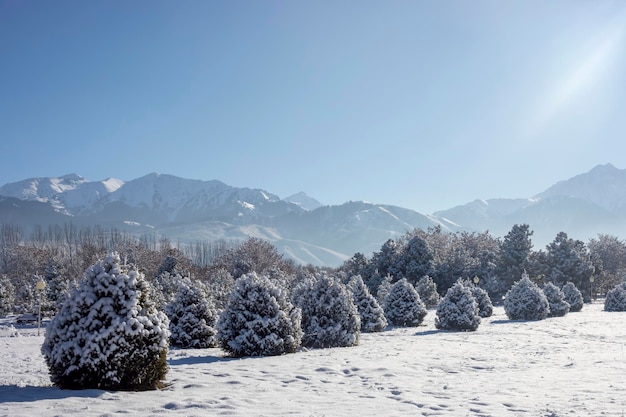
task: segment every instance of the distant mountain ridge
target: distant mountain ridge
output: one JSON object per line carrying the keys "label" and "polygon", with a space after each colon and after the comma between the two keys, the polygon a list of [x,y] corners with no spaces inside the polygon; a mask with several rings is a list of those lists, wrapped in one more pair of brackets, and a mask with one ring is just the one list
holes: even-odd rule
{"label": "distant mountain ridge", "polygon": [[80,225],[96,224],[142,233],[156,233],[181,242],[192,242],[200,240],[233,239],[243,240],[250,236],[269,240],[283,252],[299,262],[323,265],[337,265],[357,252],[370,253],[378,249],[386,239],[397,237],[416,227],[425,228],[438,225],[449,231],[448,224],[440,224],[436,218],[398,207],[358,202],[352,202],[337,206],[326,206],[302,192],[283,199],[265,190],[231,187],[218,180],[203,181],[185,179],[170,175],[152,173],[137,179],[125,182],[120,180],[89,181],[75,174],[60,177],[33,178],[0,186],[0,213],[5,221],[17,223],[27,228],[36,224],[45,225],[70,222]]}
{"label": "distant mountain ridge", "polygon": [[553,240],[559,231],[564,231],[574,238],[585,240],[603,233],[626,237],[626,170],[621,170],[610,164],[597,166],[588,172],[557,183],[533,197],[524,199],[500,199],[478,200],[446,210],[435,212],[434,215],[460,225],[466,230],[488,230],[496,236],[504,236],[514,224],[527,223],[534,232],[533,239],[537,246],[542,246]]}
{"label": "distant mountain ridge", "polygon": [[19,224],[26,229],[38,224],[44,226],[71,222],[77,225],[98,225],[141,233],[154,233],[182,242],[194,242],[200,240],[262,238],[270,241],[281,251],[298,262],[335,266],[359,251],[369,257],[388,238],[396,238],[415,228],[441,227],[445,231],[489,231],[496,236],[504,236],[514,224],[528,223],[534,232],[535,247],[541,247],[553,240],[558,232],[565,231],[572,237],[585,240],[601,232],[626,237],[626,171],[608,164],[597,166],[588,172],[558,183],[531,198],[478,200],[429,215],[396,206],[353,201],[333,206],[326,206],[304,193],[298,193],[283,199],[265,190],[233,187],[217,180],[190,180],[170,175],[153,173],[127,182],[112,178],[101,181],[89,181],[79,175],[71,174],[60,177],[33,178],[0,186],[0,222]]}

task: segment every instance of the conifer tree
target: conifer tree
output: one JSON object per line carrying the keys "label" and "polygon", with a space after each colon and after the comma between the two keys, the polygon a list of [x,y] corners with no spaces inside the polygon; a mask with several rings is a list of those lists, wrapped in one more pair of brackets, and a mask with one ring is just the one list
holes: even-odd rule
{"label": "conifer tree", "polygon": [[204,292],[199,283],[195,283],[189,278],[185,278],[180,281],[178,291],[173,301],[168,304],[166,308],[166,313],[170,321],[169,329],[171,333],[170,340],[172,345],[184,348],[205,348],[214,347],[217,345],[215,328],[217,320],[217,313],[206,293]]}
{"label": "conifer tree", "polygon": [[490,297],[487,291],[475,285],[472,284],[467,287],[470,289],[472,295],[476,301],[478,306],[479,312],[479,316],[482,318],[491,317],[493,313],[493,305]]}
{"label": "conifer tree", "polygon": [[367,333],[374,332],[379,332],[385,329],[387,325],[387,321],[382,308],[379,304],[375,297],[372,296],[363,281],[360,275],[355,275],[351,280],[350,285],[353,295],[354,302],[359,312],[361,324],[360,330]]}
{"label": "conifer tree", "polygon": [[61,388],[78,389],[92,388],[122,390],[152,389],[160,386],[167,372],[166,358],[169,334],[167,317],[156,309],[149,297],[149,286],[142,274],[121,264],[119,255],[115,252],[86,270],[77,288],[72,291],[59,312],[48,325],[42,351],[49,369],[53,384]]}
{"label": "conifer tree", "polygon": [[359,341],[361,323],[359,313],[349,290],[335,277],[322,274],[313,279],[304,281],[296,291],[298,295],[297,300],[298,305],[302,310],[302,326],[303,334],[302,344],[307,347],[320,348],[356,346]]}
{"label": "conifer tree", "polygon": [[604,310],[610,312],[622,312],[626,311],[626,282],[622,282],[624,283],[619,284],[612,289],[608,291],[605,300]]}
{"label": "conifer tree", "polygon": [[460,279],[456,284],[449,289],[446,294],[437,307],[435,325],[438,329],[468,331],[475,331],[478,327],[480,323],[480,318],[478,306],[469,288],[465,286]]}
{"label": "conifer tree", "polygon": [[526,273],[524,273],[521,280],[515,283],[505,296],[504,305],[505,312],[510,320],[541,320],[546,318],[550,312],[548,301],[542,290],[536,284],[531,281]]}
{"label": "conifer tree", "polygon": [[432,308],[436,307],[439,302],[441,298],[437,290],[437,285],[430,276],[426,275],[419,280],[415,286],[415,288],[420,296],[420,298],[427,308]]}
{"label": "conifer tree", "polygon": [[384,309],[386,317],[389,323],[394,326],[411,327],[415,327],[420,325],[427,314],[427,310],[415,288],[404,278],[394,283],[386,299]]}
{"label": "conifer tree", "polygon": [[573,282],[569,282],[564,285],[562,290],[564,294],[564,298],[566,302],[570,305],[570,312],[578,312],[582,310],[584,304],[583,297],[581,293]]}
{"label": "conifer tree", "polygon": [[285,290],[276,286],[265,276],[259,276],[254,272],[240,276],[236,281],[225,309],[221,314],[217,323],[217,340],[220,347],[234,357],[253,356],[272,356],[295,352],[300,345],[302,337],[300,309],[294,307],[287,297]]}
{"label": "conifer tree", "polygon": [[566,302],[564,294],[558,287],[551,283],[548,283],[544,285],[543,291],[548,301],[550,313],[549,314],[550,317],[560,317],[566,315],[570,309],[570,305]]}

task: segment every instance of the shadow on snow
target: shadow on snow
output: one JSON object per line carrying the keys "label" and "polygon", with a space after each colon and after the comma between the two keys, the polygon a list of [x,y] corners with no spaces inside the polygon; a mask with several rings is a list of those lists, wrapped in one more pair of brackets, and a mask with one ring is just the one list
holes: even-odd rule
{"label": "shadow on snow", "polygon": [[106,391],[97,389],[75,390],[62,390],[54,386],[44,387],[30,386],[20,387],[16,385],[5,385],[0,387],[0,403],[7,402],[32,402],[42,400],[55,400],[73,397],[90,398],[95,398],[105,393]]}

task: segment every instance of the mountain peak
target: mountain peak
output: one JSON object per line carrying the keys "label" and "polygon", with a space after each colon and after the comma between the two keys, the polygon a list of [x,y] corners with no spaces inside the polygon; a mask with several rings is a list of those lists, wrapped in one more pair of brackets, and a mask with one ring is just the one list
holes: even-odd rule
{"label": "mountain peak", "polygon": [[311,197],[302,191],[297,193],[283,199],[283,201],[289,202],[297,205],[306,210],[311,211],[323,206],[323,204],[317,200]]}

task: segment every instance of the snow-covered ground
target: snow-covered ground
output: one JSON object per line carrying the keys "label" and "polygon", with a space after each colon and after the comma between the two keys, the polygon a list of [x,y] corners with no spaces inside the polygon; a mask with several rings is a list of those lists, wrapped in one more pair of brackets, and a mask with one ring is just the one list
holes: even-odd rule
{"label": "snow-covered ground", "polygon": [[175,415],[186,416],[243,415],[270,416],[397,416],[401,415],[494,416],[626,416],[626,313],[607,313],[600,302],[583,307],[582,312],[535,322],[514,322],[507,319],[501,307],[496,307],[494,316],[483,321],[475,333],[437,331],[434,325],[435,312],[430,310],[423,326],[416,328],[398,328],[375,334],[363,334],[358,347],[315,350],[277,357],[232,359],[225,357],[219,349],[171,350],[169,356],[168,389],[150,392],[64,391],[51,386],[40,349],[43,339],[33,327],[13,327],[6,319],[0,323],[0,416],[107,416],[121,414],[134,416]]}

